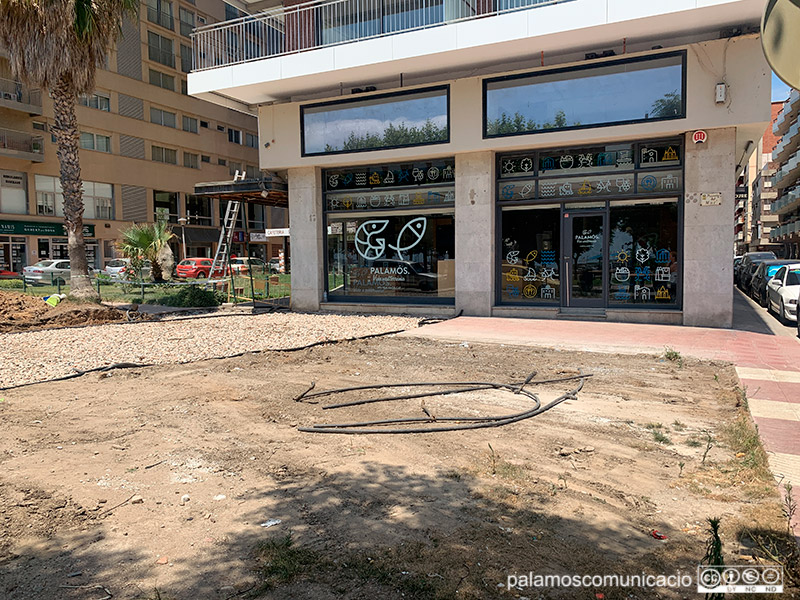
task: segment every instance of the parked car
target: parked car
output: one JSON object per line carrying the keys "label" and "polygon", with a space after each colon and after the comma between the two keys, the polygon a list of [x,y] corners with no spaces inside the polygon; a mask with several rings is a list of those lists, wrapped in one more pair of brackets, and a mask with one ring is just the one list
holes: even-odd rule
{"label": "parked car", "polygon": [[778,258],[771,251],[769,252],[750,252],[743,255],[742,261],[739,266],[738,276],[736,281],[742,291],[746,293],[749,288],[751,278],[755,271],[754,264],[757,265],[766,260]]}
{"label": "parked car", "polygon": [[42,260],[33,265],[24,267],[23,270],[23,277],[26,282],[33,285],[39,284],[43,285],[58,284],[64,285],[70,278],[70,264],[69,260]]}
{"label": "parked car", "polygon": [[[126,275],[131,271],[130,262],[131,262],[129,258],[121,258],[109,261],[109,262],[103,270],[104,273],[114,279],[126,279]],[[146,280],[150,278],[152,270],[152,265],[150,260],[144,260],[142,267],[142,278]]]}
{"label": "parked car", "polygon": [[281,272],[280,265],[280,258],[274,257],[269,260],[269,269],[270,273],[277,274]]}
{"label": "parked car", "polygon": [[20,278],[20,273],[18,273],[11,271],[0,269],[0,279],[13,279]]}
{"label": "parked car", "polygon": [[237,257],[230,260],[231,269],[235,274],[244,275],[249,274],[252,269],[253,274],[264,274],[268,272],[268,266],[262,259],[254,257]]}
{"label": "parked car", "polygon": [[767,306],[768,310],[777,312],[779,319],[785,322],[790,321],[797,321],[797,306],[800,293],[800,263],[793,263],[789,265],[781,266],[773,277],[767,284]]}
{"label": "parked car", "polygon": [[767,307],[766,291],[766,287],[769,280],[774,276],[781,266],[791,264],[794,262],[793,260],[779,259],[773,260],[766,260],[758,265],[750,283],[749,295],[762,306]]}
{"label": "parked car", "polygon": [[740,266],[744,256],[735,256],[733,263],[733,270],[734,284],[738,284],[738,278]]}
{"label": "parked car", "polygon": [[177,276],[183,278],[193,278],[200,279],[209,277],[212,264],[212,260],[208,258],[188,258],[179,262],[175,269]]}

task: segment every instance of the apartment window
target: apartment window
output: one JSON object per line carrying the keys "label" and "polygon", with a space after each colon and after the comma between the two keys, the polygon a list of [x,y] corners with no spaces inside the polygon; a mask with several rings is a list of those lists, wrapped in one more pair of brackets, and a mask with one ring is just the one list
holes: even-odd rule
{"label": "apartment window", "polygon": [[175,128],[176,126],[176,114],[174,113],[151,107],[150,110],[150,117],[152,123],[168,127]]}
{"label": "apartment window", "polygon": [[543,131],[595,127],[682,118],[685,114],[684,73],[685,51],[654,56],[620,60],[586,66],[564,68],[530,74],[509,76],[484,80],[484,138],[533,133]]}
{"label": "apartment window", "polygon": [[174,26],[173,5],[169,0],[147,0],[148,10],[147,12],[149,21],[168,29],[173,30]]}
{"label": "apartment window", "polygon": [[148,31],[148,55],[150,60],[154,61],[166,66],[173,68],[175,67],[175,56],[173,52],[173,40],[159,35],[153,32]]}
{"label": "apartment window", "polygon": [[201,162],[208,163],[210,163],[210,156],[206,155],[201,155]]}
{"label": "apartment window", "polygon": [[242,164],[237,162],[232,161],[228,163],[229,171],[229,173],[231,177],[235,176],[236,173],[242,171]]}
{"label": "apartment window", "polygon": [[113,211],[113,186],[110,184],[84,181],[82,185],[83,197],[85,211],[84,218],[95,219],[113,220],[114,216]]}
{"label": "apartment window", "polygon": [[45,131],[47,131],[47,124],[44,122],[39,122],[35,121],[31,123],[34,130]]}
{"label": "apartment window", "polygon": [[[23,214],[28,214],[27,183],[27,174],[22,172],[10,171],[3,171],[0,177],[0,213]],[[0,258],[0,263],[2,263],[2,258]]]}
{"label": "apartment window", "polygon": [[174,82],[174,77],[151,69],[149,71],[149,83],[156,86],[172,91],[175,91]]}
{"label": "apartment window", "polygon": [[63,216],[63,196],[61,184],[59,178],[41,175],[35,175],[35,182],[37,205],[37,214],[44,216]]}
{"label": "apartment window", "polygon": [[153,145],[151,149],[151,155],[153,161],[171,164],[177,164],[177,150],[162,147]]}
{"label": "apartment window", "polygon": [[200,123],[200,127],[205,128],[209,128],[209,124],[208,121],[204,121],[202,120],[198,123]]}
{"label": "apartment window", "polygon": [[192,153],[184,152],[183,157],[184,167],[198,169],[199,167],[198,159],[198,155]]}
{"label": "apartment window", "polygon": [[259,177],[259,170],[256,166],[250,165],[245,165],[246,178],[250,179],[254,179]]}
{"label": "apartment window", "polygon": [[180,34],[186,37],[190,37],[195,25],[195,13],[182,7],[179,8]]}
{"label": "apartment window", "polygon": [[220,158],[218,158],[218,165],[222,166],[226,166],[227,164],[227,163],[226,159]]}
{"label": "apartment window", "polygon": [[181,81],[181,94],[184,95],[188,95],[188,83],[186,79],[181,78],[180,83]]}
{"label": "apartment window", "polygon": [[229,142],[237,144],[241,144],[242,137],[242,133],[241,131],[229,128],[228,131],[228,138]]}
{"label": "apartment window", "polygon": [[185,73],[191,72],[192,66],[192,48],[181,43],[180,47],[181,59],[181,70]]}
{"label": "apartment window", "polygon": [[262,230],[266,229],[266,207],[262,205],[250,203],[246,203],[248,219],[248,228],[252,230]]}
{"label": "apartment window", "polygon": [[245,133],[245,144],[247,147],[256,148],[258,147],[258,136],[254,134],[249,133]]}
{"label": "apartment window", "polygon": [[200,197],[192,195],[187,195],[186,200],[186,211],[189,224],[193,225],[212,226],[212,207],[210,198]]}
{"label": "apartment window", "polygon": [[194,118],[183,115],[182,120],[183,130],[189,132],[194,133],[198,133],[198,120]]}
{"label": "apartment window", "polygon": [[154,209],[156,221],[167,221],[171,223],[178,223],[178,193],[159,191],[154,191]]}
{"label": "apartment window", "polygon": [[217,131],[221,132],[225,132],[225,127],[221,125],[217,125]]}
{"label": "apartment window", "polygon": [[449,86],[439,86],[433,88],[376,95],[365,99],[328,102],[301,107],[301,138],[303,155],[326,154],[443,143],[449,142]]}
{"label": "apartment window", "polygon": [[83,149],[94,150],[102,152],[111,152],[110,136],[96,134],[89,132],[80,132],[80,147]]}
{"label": "apartment window", "polygon": [[78,104],[91,108],[101,110],[106,112],[110,112],[110,97],[107,95],[95,93],[90,95],[82,95],[78,97]]}

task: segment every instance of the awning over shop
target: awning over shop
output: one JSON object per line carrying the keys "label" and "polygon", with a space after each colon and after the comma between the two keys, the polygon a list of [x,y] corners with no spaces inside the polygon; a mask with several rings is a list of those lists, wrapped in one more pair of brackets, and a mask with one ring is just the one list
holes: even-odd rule
{"label": "awning over shop", "polygon": [[259,178],[234,181],[206,182],[195,185],[195,196],[214,197],[224,200],[237,200],[277,207],[288,208],[288,187],[285,181],[277,175],[267,174]]}

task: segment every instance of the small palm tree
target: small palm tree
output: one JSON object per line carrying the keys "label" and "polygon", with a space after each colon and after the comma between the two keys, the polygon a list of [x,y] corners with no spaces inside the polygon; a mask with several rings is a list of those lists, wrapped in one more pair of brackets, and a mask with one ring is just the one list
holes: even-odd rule
{"label": "small palm tree", "polygon": [[71,295],[85,298],[97,297],[89,276],[83,229],[83,203],[79,156],[79,135],[74,107],[78,95],[93,92],[97,67],[102,64],[119,37],[123,18],[137,16],[139,0],[0,0],[0,42],[8,51],[13,74],[28,85],[48,90],[54,103],[54,123],[51,130],[56,139],[64,201],[64,216],[71,270]]}
{"label": "small palm tree", "polygon": [[117,246],[121,253],[133,261],[139,258],[149,260],[152,266],[152,276],[155,281],[163,281],[163,268],[162,264],[163,252],[168,248],[169,241],[175,236],[170,225],[160,220],[154,223],[136,224],[121,232],[122,240]]}

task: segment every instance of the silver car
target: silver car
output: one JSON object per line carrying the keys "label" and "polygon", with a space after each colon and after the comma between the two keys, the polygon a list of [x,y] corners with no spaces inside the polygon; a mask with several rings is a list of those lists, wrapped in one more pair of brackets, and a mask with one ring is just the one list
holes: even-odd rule
{"label": "silver car", "polygon": [[[131,271],[130,263],[130,259],[126,258],[120,258],[109,261],[103,271],[107,275],[113,279],[117,279],[122,280],[127,279],[127,274]],[[150,260],[144,260],[142,267],[142,275],[143,279],[148,280],[151,274],[152,266]]]}
{"label": "silver car", "polygon": [[23,276],[25,281],[30,284],[52,285],[59,284],[63,285],[70,280],[70,264],[69,260],[53,259],[55,260],[42,260],[31,266],[27,266],[23,268]]}

